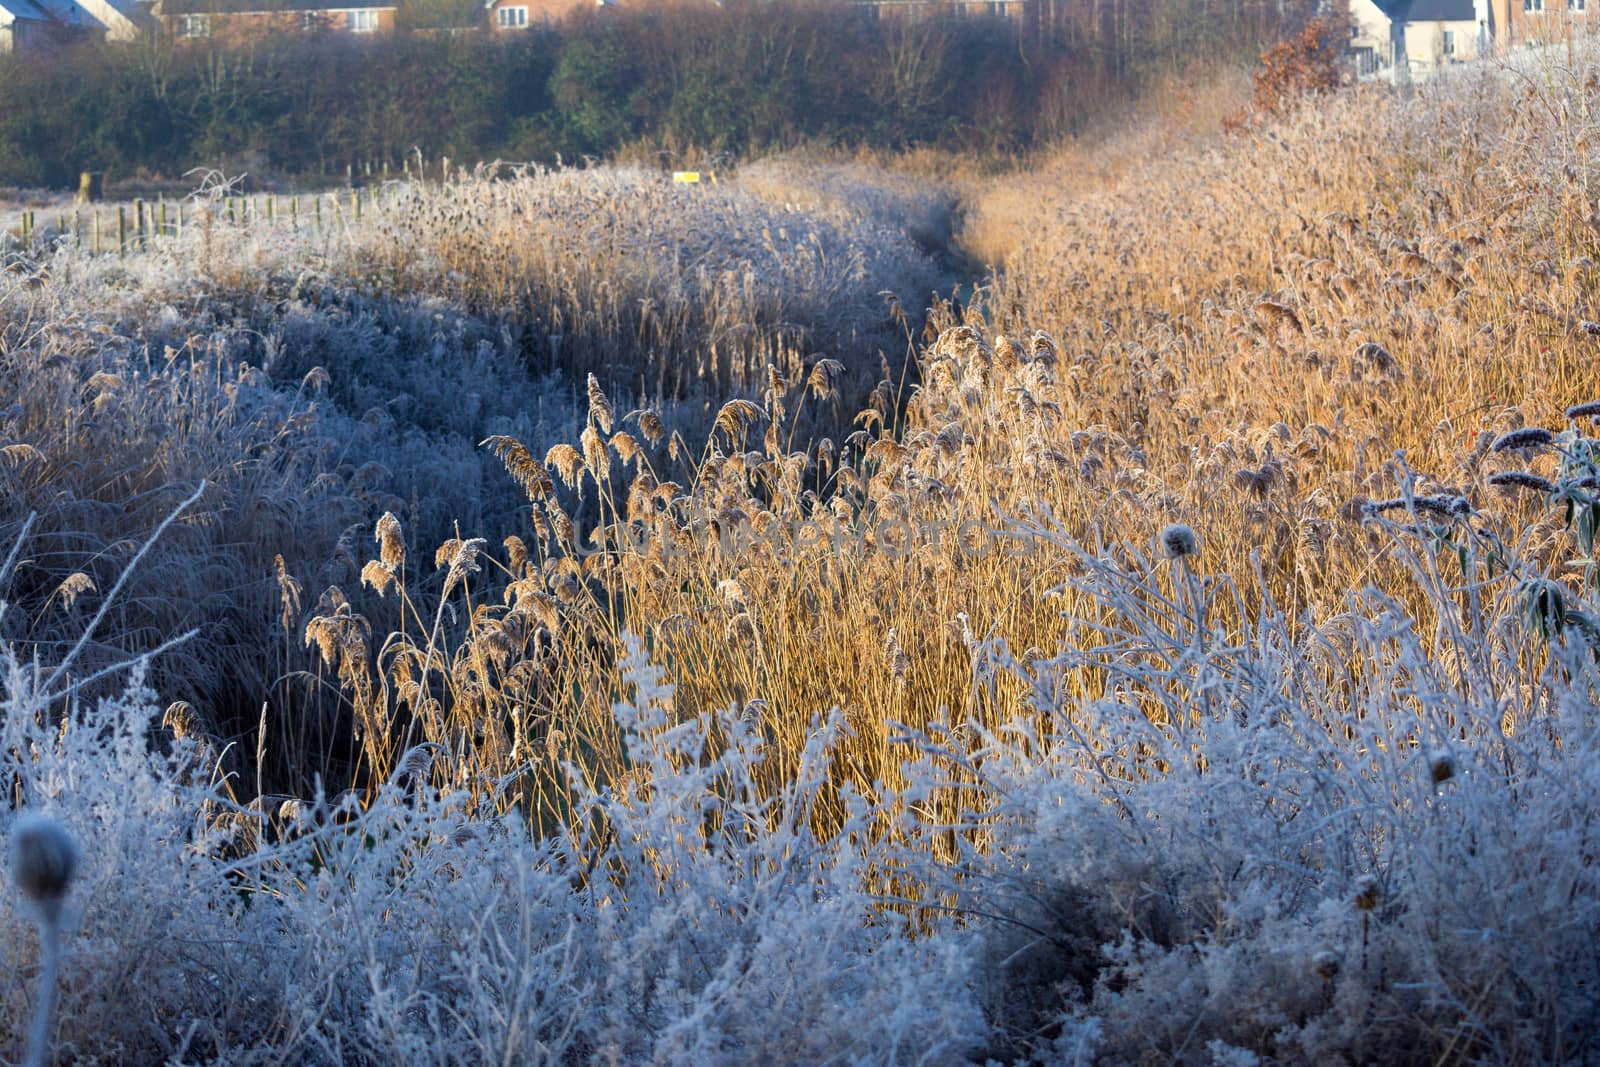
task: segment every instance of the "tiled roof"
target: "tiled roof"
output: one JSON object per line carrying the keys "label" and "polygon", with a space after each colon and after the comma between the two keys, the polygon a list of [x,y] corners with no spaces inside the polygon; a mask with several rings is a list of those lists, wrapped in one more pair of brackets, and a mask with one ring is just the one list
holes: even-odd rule
{"label": "tiled roof", "polygon": [[15,20],[49,21],[50,16],[32,0],[0,0],[0,12],[11,17],[1,20],[8,22]]}
{"label": "tiled roof", "polygon": [[1374,4],[1392,20],[1408,22],[1464,21],[1469,22],[1476,21],[1477,16],[1473,0],[1373,0]]}
{"label": "tiled roof", "polygon": [[396,0],[162,0],[161,15],[210,14],[244,14],[294,12],[340,11],[355,9],[395,9]]}
{"label": "tiled roof", "polygon": [[1476,21],[1477,17],[1473,0],[1411,0],[1407,14],[1407,20],[1413,22],[1452,21]]}

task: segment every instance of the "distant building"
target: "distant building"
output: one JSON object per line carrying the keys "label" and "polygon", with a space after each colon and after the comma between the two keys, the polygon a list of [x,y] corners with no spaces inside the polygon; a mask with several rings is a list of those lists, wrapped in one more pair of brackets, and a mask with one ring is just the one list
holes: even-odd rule
{"label": "distant building", "polygon": [[33,0],[0,0],[0,53],[34,53],[53,47],[60,42],[62,28],[50,14]]}
{"label": "distant building", "polygon": [[130,41],[160,25],[134,0],[0,0],[0,52],[37,53],[75,42],[94,39]]}
{"label": "distant building", "polygon": [[1492,16],[1497,28],[1501,28],[1498,42],[1501,48],[1552,43],[1565,39],[1567,35],[1587,29],[1590,25],[1588,0],[1491,0]]}
{"label": "distant building", "polygon": [[1350,0],[1350,12],[1355,25],[1350,48],[1361,76],[1388,75],[1398,82],[1425,78],[1444,66],[1477,58],[1491,50],[1495,29],[1490,0]]}
{"label": "distant building", "polygon": [[393,33],[398,4],[384,0],[365,3],[360,0],[156,0],[153,11],[173,36],[181,40],[213,40],[230,46],[270,36],[312,33],[346,33],[358,36]]}
{"label": "distant building", "polygon": [[1031,0],[851,0],[852,6],[880,19],[980,18],[984,17],[1001,18],[1020,22],[1029,16]]}
{"label": "distant building", "polygon": [[484,6],[487,16],[488,29],[495,34],[519,32],[533,25],[541,25],[560,20],[580,10],[612,6],[608,0],[561,0],[485,0]]}

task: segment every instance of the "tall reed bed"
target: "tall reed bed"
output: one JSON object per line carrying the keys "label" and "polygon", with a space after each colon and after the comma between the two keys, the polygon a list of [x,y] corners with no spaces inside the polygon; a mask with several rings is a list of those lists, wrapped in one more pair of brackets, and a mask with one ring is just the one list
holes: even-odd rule
{"label": "tall reed bed", "polygon": [[[1600,446],[1595,445],[1593,151],[1582,131],[1594,58],[1578,67],[1471,74],[1409,98],[1359,91],[1075,191],[1045,182],[1031,205],[1000,197],[1019,241],[984,294],[930,311],[914,366],[769,345],[705,365],[700,417],[639,360],[626,380],[583,362],[539,379],[486,315],[550,277],[513,232],[592,234],[628,175],[479,179],[404,203],[338,248],[197,242],[231,279],[174,310],[171,324],[285,320],[246,351],[271,353],[266,373],[197,362],[223,398],[206,434],[285,422],[324,388],[302,453],[274,435],[254,447],[262,478],[304,458],[317,491],[354,511],[325,564],[267,574],[281,687],[235,765],[204,709],[168,708],[159,753],[143,742],[158,717],[145,691],[96,707],[18,667],[7,680],[5,764],[23,806],[50,808],[84,848],[84,968],[65,963],[60,1029],[74,1045],[242,1060],[265,1048],[314,1063],[502,1057],[699,1063],[799,1058],[824,1062],[1565,1062],[1595,1058],[1595,800]],[[37,353],[66,312],[38,302],[94,278],[111,312],[148,324],[156,288],[133,267],[61,259],[11,304],[12,352]],[[110,333],[63,366],[51,403],[63,424],[126,433],[85,407],[80,361],[126,345]],[[430,489],[484,501],[483,520],[439,534],[426,508]],[[10,587],[33,591],[12,638],[32,641],[42,577],[18,566]],[[668,284],[611,247],[618,287]],[[103,887],[133,854],[155,873],[117,896]],[[577,183],[572,221],[543,201],[552,181]],[[472,259],[448,212],[459,209],[487,252]],[[606,296],[593,337],[631,320]],[[335,695],[339,713],[310,722],[295,709]],[[894,329],[917,332],[903,299],[883,303]],[[242,944],[246,964],[219,963],[204,945]],[[626,237],[666,262],[643,220]],[[143,1009],[107,1018],[108,989]],[[688,193],[662,186],[638,194],[646,206]],[[19,919],[5,942],[33,965]],[[459,465],[414,460],[437,442]],[[851,217],[819,194],[814,218]],[[762,196],[788,199],[780,169]]]}
{"label": "tall reed bed", "polygon": [[[378,515],[395,512],[419,555],[455,531],[512,533],[528,515],[519,490],[478,442],[508,434],[543,451],[582,429],[583,381],[592,368],[619,399],[647,396],[687,450],[705,441],[700,414],[729,395],[755,392],[747,367],[757,357],[787,362],[849,344],[837,388],[865,396],[887,350],[904,360],[907,326],[883,303],[882,286],[931,284],[933,266],[905,237],[866,213],[769,205],[729,184],[679,189],[658,174],[598,170],[459,176],[447,186],[388,188],[362,205],[293,213],[243,209],[226,184],[212,181],[184,207],[185,228],[115,254],[90,255],[66,235],[49,254],[13,258],[0,278],[9,402],[1,416],[8,532],[33,510],[43,516],[13,594],[12,636],[48,655],[63,644],[165,508],[203,478],[210,484],[201,507],[139,572],[98,655],[147,648],[196,625],[204,635],[156,663],[162,692],[191,703],[198,718],[244,775],[259,751],[278,790],[305,791],[315,778],[349,781],[350,711],[331,684],[303,672],[303,618],[325,588],[358,588],[361,546]],[[807,419],[843,417],[838,407],[811,407]],[[372,613],[384,631],[401,617]]]}

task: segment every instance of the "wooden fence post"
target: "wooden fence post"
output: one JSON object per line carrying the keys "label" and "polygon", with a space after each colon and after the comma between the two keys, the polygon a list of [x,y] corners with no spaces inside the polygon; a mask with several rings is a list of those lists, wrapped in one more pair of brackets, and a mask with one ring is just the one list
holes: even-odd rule
{"label": "wooden fence post", "polygon": [[118,225],[118,251],[119,257],[125,257],[127,249],[127,225],[126,206],[119,204],[117,209]]}
{"label": "wooden fence post", "polygon": [[77,202],[81,204],[99,201],[103,195],[103,172],[83,171],[80,175],[80,181]]}

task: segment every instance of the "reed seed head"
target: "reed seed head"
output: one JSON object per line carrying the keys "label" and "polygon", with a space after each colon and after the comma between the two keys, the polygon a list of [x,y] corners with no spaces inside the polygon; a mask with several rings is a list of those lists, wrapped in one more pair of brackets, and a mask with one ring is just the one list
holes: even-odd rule
{"label": "reed seed head", "polygon": [[1511,451],[1534,452],[1547,447],[1553,443],[1554,435],[1549,431],[1540,427],[1524,427],[1503,434],[1494,441],[1491,450],[1498,453]]}
{"label": "reed seed head", "polygon": [[1600,399],[1572,406],[1566,409],[1565,413],[1566,419],[1575,421],[1582,418],[1600,418]]}
{"label": "reed seed head", "polygon": [[1498,473],[1490,476],[1487,481],[1490,486],[1511,489],[1524,489],[1547,494],[1555,492],[1556,486],[1545,478],[1529,473],[1516,471]]}
{"label": "reed seed head", "polygon": [[392,512],[385,512],[375,526],[375,539],[380,547],[380,559],[384,567],[392,572],[397,569],[404,563],[404,546],[401,525]]}

